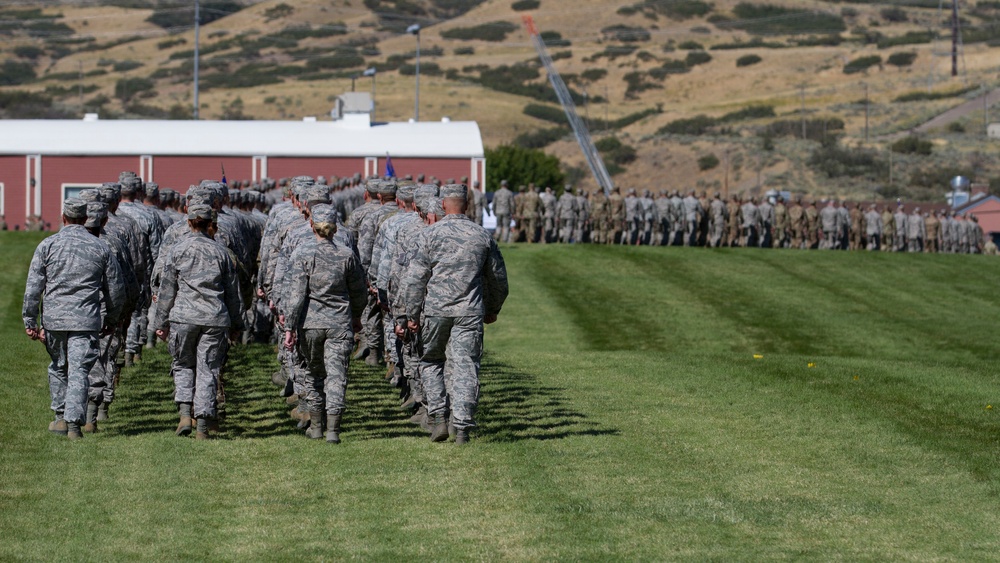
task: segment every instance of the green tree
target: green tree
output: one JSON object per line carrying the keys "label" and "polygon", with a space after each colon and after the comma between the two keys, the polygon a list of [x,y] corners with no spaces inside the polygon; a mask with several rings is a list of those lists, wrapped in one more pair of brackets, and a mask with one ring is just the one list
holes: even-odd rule
{"label": "green tree", "polygon": [[530,149],[512,145],[501,145],[495,148],[485,150],[485,155],[489,173],[487,177],[486,191],[495,191],[499,189],[500,181],[506,179],[515,191],[518,185],[533,182],[539,185],[556,187],[561,185],[566,178],[560,167],[560,161],[556,158],[536,149]]}

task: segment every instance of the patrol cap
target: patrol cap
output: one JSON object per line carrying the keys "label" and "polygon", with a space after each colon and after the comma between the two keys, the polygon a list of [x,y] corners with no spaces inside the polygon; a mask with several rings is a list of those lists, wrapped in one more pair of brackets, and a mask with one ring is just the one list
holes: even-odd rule
{"label": "patrol cap", "polygon": [[[174,197],[175,197],[177,192],[170,188],[163,188],[159,193],[161,200],[165,202],[169,202],[173,201]],[[150,185],[155,185],[154,183]]]}
{"label": "patrol cap", "polygon": [[420,199],[421,200],[417,203],[419,211],[425,214],[434,214],[440,216],[444,216],[442,201],[439,197],[433,196],[427,196]]}
{"label": "patrol cap", "polygon": [[466,186],[461,184],[448,184],[440,188],[440,196],[442,199],[451,198],[456,198],[464,200],[467,200],[468,196],[468,190]]}
{"label": "patrol cap", "polygon": [[212,206],[215,199],[215,195],[211,190],[195,187],[196,188],[189,189],[186,195],[187,203],[188,207],[199,205],[203,205]]}
{"label": "patrol cap", "polygon": [[403,182],[398,188],[396,194],[397,198],[405,202],[410,202],[414,200],[414,196],[417,188],[416,184],[409,182]]}
{"label": "patrol cap", "polygon": [[138,177],[136,173],[132,171],[121,171],[118,178],[119,183],[123,183],[127,178],[131,178]]}
{"label": "patrol cap", "polygon": [[237,190],[232,190],[229,194],[231,203],[238,205],[243,201],[243,195],[241,191]]}
{"label": "patrol cap", "polygon": [[303,188],[303,194],[299,198],[302,202],[310,206],[317,204],[329,204],[330,201],[328,189],[322,185],[316,185]]}
{"label": "patrol cap", "polygon": [[149,198],[153,198],[157,197],[161,195],[158,184],[153,182],[150,182],[145,184],[145,196]]}
{"label": "patrol cap", "polygon": [[376,178],[372,178],[367,181],[365,188],[368,193],[373,196],[379,194],[379,187],[380,181]]}
{"label": "patrol cap", "polygon": [[104,202],[94,202],[87,203],[86,211],[87,219],[84,227],[91,228],[96,228],[100,227],[102,222],[108,217],[108,207]]}
{"label": "patrol cap", "polygon": [[337,224],[338,220],[338,214],[335,207],[327,203],[319,203],[314,205],[310,209],[310,213],[311,219],[314,224],[322,223]]}
{"label": "patrol cap", "polygon": [[197,204],[195,205],[189,205],[188,210],[188,220],[214,220],[214,210],[210,206],[202,204]]}
{"label": "patrol cap", "polygon": [[121,185],[117,183],[105,183],[99,188],[102,200],[107,203],[117,202],[120,201],[121,191]]}
{"label": "patrol cap", "polygon": [[378,194],[386,196],[395,196],[398,188],[397,183],[393,180],[389,180],[387,181],[380,181],[378,188]]}
{"label": "patrol cap", "polygon": [[73,197],[75,198],[70,198],[64,201],[63,208],[63,213],[67,218],[78,219],[85,219],[87,216],[87,206],[88,204],[79,198]]}
{"label": "patrol cap", "polygon": [[99,202],[103,203],[101,195],[98,189],[87,189],[81,191],[78,196],[82,200],[88,203],[95,202]]}
{"label": "patrol cap", "polygon": [[121,189],[122,194],[131,196],[141,191],[142,181],[135,176],[127,176],[127,177],[120,179]]}

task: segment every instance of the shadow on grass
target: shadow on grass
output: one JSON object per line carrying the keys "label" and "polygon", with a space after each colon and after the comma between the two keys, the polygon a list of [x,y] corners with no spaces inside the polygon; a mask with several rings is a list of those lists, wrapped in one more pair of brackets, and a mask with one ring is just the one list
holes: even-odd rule
{"label": "shadow on grass", "polygon": [[[484,359],[481,374],[481,396],[476,434],[485,441],[510,442],[525,440],[547,440],[578,436],[616,435],[618,430],[604,427],[570,406],[565,389],[543,385],[537,377],[492,360],[487,355]],[[231,348],[224,375],[226,402],[218,439],[262,438],[301,434],[289,416],[290,409],[270,380],[270,375],[277,367],[273,346],[251,345]],[[145,353],[142,364],[123,371],[116,401],[111,408],[112,420],[103,431],[110,435],[135,435],[173,431],[177,420],[169,358],[163,346]],[[384,380],[385,368],[375,368],[360,362],[352,362],[348,373],[347,407],[342,424],[345,439],[359,440],[405,438],[425,438],[428,434],[409,421],[409,414],[400,410],[399,391]]]}

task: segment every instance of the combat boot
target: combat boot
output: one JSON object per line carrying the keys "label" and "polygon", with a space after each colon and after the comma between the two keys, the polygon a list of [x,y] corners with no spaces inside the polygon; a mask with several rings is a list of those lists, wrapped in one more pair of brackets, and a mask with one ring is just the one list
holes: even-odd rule
{"label": "combat boot", "polygon": [[136,351],[133,355],[133,361],[136,362],[141,362],[142,360],[141,352]]}
{"label": "combat boot", "polygon": [[364,360],[367,365],[374,367],[380,367],[381,363],[379,356],[379,354],[375,353],[368,353]]}
{"label": "combat boot", "polygon": [[96,422],[101,422],[105,421],[109,419],[108,412],[109,405],[107,402],[103,402],[98,406]]}
{"label": "combat boot", "polygon": [[416,411],[418,407],[418,404],[416,400],[416,396],[414,394],[410,393],[406,400],[402,403],[400,407],[402,411],[412,413]]}
{"label": "combat boot", "polygon": [[147,331],[147,340],[145,344],[145,349],[153,349],[155,346],[156,338],[155,331]]}
{"label": "combat boot", "polygon": [[82,439],[83,437],[79,424],[75,422],[67,422],[67,435],[68,439],[72,441],[76,441]]}
{"label": "combat boot", "polygon": [[468,443],[469,439],[469,432],[467,428],[460,429],[456,429],[455,434],[455,445],[463,445]]}
{"label": "combat boot", "polygon": [[342,414],[338,413],[336,414],[327,414],[327,424],[326,439],[327,443],[338,444],[341,442],[339,435]]}
{"label": "combat boot", "polygon": [[364,359],[370,355],[370,350],[363,340],[359,344],[357,350],[353,356],[352,355],[352,359],[356,360],[360,360]]}
{"label": "combat boot", "polygon": [[324,437],[323,428],[322,429],[324,413],[322,410],[318,412],[310,412],[309,415],[310,422],[308,430],[306,432],[306,436],[311,439],[320,439]]}
{"label": "combat boot", "polygon": [[134,354],[130,352],[126,352],[124,358],[124,367],[133,367],[134,365]]}
{"label": "combat boot", "polygon": [[390,361],[387,365],[387,370],[385,376],[385,380],[390,381],[394,379],[396,374],[395,373],[395,368],[396,364]]}
{"label": "combat boot", "polygon": [[209,427],[209,422],[207,418],[201,417],[196,419],[196,440],[208,440],[210,437],[208,433]]}
{"label": "combat boot", "polygon": [[62,415],[57,415],[57,418],[49,424],[48,428],[50,432],[63,436],[67,434],[67,424]]}
{"label": "combat boot", "polygon": [[298,395],[294,394],[293,394],[286,397],[286,404],[292,406],[298,404],[299,400],[299,399]]}
{"label": "combat boot", "polygon": [[88,401],[85,426],[83,427],[83,431],[89,433],[95,433],[98,431],[97,424],[97,419],[98,405],[92,401]]}
{"label": "combat boot", "polygon": [[179,423],[175,433],[179,436],[189,436],[192,430],[192,403],[178,403],[179,411]]}
{"label": "combat boot", "polygon": [[271,376],[271,381],[276,387],[280,388],[284,388],[286,384],[287,378],[283,370],[279,370],[274,372]]}
{"label": "combat boot", "polygon": [[449,436],[448,431],[448,425],[444,416],[439,414],[435,416],[429,417],[428,423],[431,429],[430,438],[432,442],[443,442],[447,440]]}
{"label": "combat boot", "polygon": [[297,428],[301,430],[305,430],[311,426],[311,419],[310,414],[307,407],[304,402],[300,402],[299,406],[297,407],[298,413],[298,421]]}

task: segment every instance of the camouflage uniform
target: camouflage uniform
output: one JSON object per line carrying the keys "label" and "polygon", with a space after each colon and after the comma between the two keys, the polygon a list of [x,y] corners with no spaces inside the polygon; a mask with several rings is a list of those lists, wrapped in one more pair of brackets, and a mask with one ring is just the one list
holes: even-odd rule
{"label": "camouflage uniform", "polygon": [[291,257],[291,281],[285,304],[287,330],[298,331],[300,352],[305,359],[305,391],[300,397],[307,405],[311,413],[341,414],[344,408],[347,382],[347,369],[353,344],[352,318],[360,318],[365,305],[367,292],[363,273],[354,253],[350,247],[334,240],[318,240],[314,238],[297,246]]}
{"label": "camouflage uniform", "polygon": [[[449,215],[421,232],[416,254],[411,261],[405,284],[407,318],[412,322],[419,322],[422,345],[421,370],[430,421],[441,424],[450,400],[453,424],[456,429],[465,431],[475,425],[474,418],[479,396],[479,370],[482,351],[484,315],[488,317],[498,315],[508,292],[507,275],[502,256],[496,244],[485,231],[467,220],[463,215]],[[449,193],[443,189],[441,194],[447,197]]]}
{"label": "camouflage uniform", "polygon": [[515,205],[513,193],[507,187],[506,180],[494,194],[492,205],[494,214],[497,222],[494,237],[498,242],[510,242],[510,231],[511,215]]}
{"label": "camouflage uniform", "polygon": [[594,190],[590,200],[591,214],[591,242],[599,244],[603,244],[607,241],[608,231],[609,201],[602,189],[599,188]]}
{"label": "camouflage uniform", "polygon": [[576,197],[573,194],[572,186],[566,186],[564,193],[559,197],[558,204],[559,230],[560,242],[569,243],[573,240],[573,233],[576,223],[578,213]]}
{"label": "camouflage uniform", "polygon": [[611,232],[606,241],[607,244],[614,244],[618,242],[623,242],[625,230],[625,222],[626,216],[624,200],[620,193],[619,188],[615,188],[608,198],[609,208],[609,219],[611,227]]}
{"label": "camouflage uniform", "polygon": [[709,205],[710,225],[710,238],[709,242],[711,247],[718,248],[722,245],[726,232],[726,225],[728,217],[728,212],[727,207],[722,201],[719,194],[717,192]]}
{"label": "camouflage uniform", "polygon": [[[30,263],[24,296],[22,316],[26,331],[44,329],[45,344],[51,360],[48,370],[52,411],[71,424],[84,424],[86,416],[89,374],[99,357],[99,332],[106,326],[117,324],[124,301],[124,286],[120,270],[109,246],[93,236],[81,225],[70,224],[38,245]],[[86,202],[70,199],[65,204],[64,213],[71,218],[86,217]],[[102,324],[101,304],[106,305],[106,317]]]}
{"label": "camouflage uniform", "polygon": [[168,346],[173,359],[171,370],[175,384],[174,401],[179,404],[193,403],[194,418],[213,419],[217,416],[217,394],[220,374],[228,344],[227,332],[242,329],[242,306],[235,264],[224,246],[200,232],[193,232],[168,250],[165,260],[157,303],[154,326],[155,330],[169,330]]}

